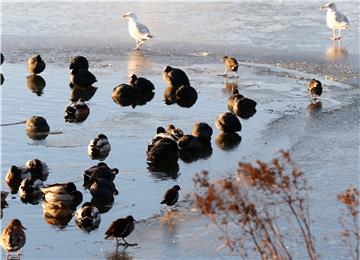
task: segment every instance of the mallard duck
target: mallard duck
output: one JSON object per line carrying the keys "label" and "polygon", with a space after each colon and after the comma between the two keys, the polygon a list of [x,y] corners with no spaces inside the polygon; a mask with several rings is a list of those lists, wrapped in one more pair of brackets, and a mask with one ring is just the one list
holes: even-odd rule
{"label": "mallard duck", "polygon": [[321,82],[315,79],[312,79],[309,84],[307,88],[308,90],[308,94],[314,99],[316,99],[320,97],[322,93],[322,86]]}
{"label": "mallard duck", "polygon": [[242,128],[239,120],[235,114],[229,112],[225,112],[225,113],[220,114],[217,118],[215,122],[216,127],[221,131],[227,133],[231,133],[241,131]]}
{"label": "mallard duck", "polygon": [[175,204],[178,200],[179,196],[179,190],[182,189],[178,186],[180,185],[174,185],[174,186],[165,192],[163,199],[160,204],[164,204],[168,205],[171,211],[173,211],[172,210],[171,206]]}
{"label": "mallard duck", "polygon": [[205,142],[210,142],[213,131],[211,127],[206,123],[202,122],[196,122],[192,129],[192,135],[198,138],[199,138],[200,141]]}
{"label": "mallard duck", "polygon": [[41,96],[43,93],[43,89],[44,89],[46,85],[46,82],[41,76],[33,74],[28,76],[27,77],[27,83],[28,89],[29,89],[38,96]]}
{"label": "mallard duck", "polygon": [[110,225],[108,229],[105,233],[106,237],[104,238],[107,239],[113,237],[116,239],[118,246],[120,243],[118,239],[119,238],[121,238],[124,242],[126,246],[134,246],[138,244],[130,244],[125,240],[125,236],[126,237],[132,233],[134,229],[134,223],[135,219],[130,215],[125,218],[120,218],[115,221],[113,221]]}
{"label": "mallard duck", "polygon": [[85,87],[89,87],[97,81],[96,77],[89,71],[84,69],[80,69],[74,68],[70,70],[70,82],[75,86]]}
{"label": "mallard duck", "polygon": [[112,181],[105,179],[103,179],[99,178],[101,179],[96,179],[92,184],[89,189],[92,196],[96,199],[100,199],[106,201],[112,201],[115,195],[119,194],[118,193],[114,183]]}
{"label": "mallard duck", "polygon": [[8,207],[8,203],[6,201],[6,197],[8,196],[8,192],[2,191],[1,192],[1,216],[0,216],[2,219],[3,215],[3,209],[6,207]]}
{"label": "mallard duck", "polygon": [[234,58],[226,56],[224,56],[223,59],[223,61],[225,64],[226,69],[224,75],[227,76],[228,71],[231,71],[235,73],[235,77],[237,78],[238,64],[237,60]]}
{"label": "mallard duck", "polygon": [[83,187],[85,188],[89,188],[94,181],[100,178],[109,180],[113,182],[116,176],[119,172],[120,171],[116,168],[110,169],[112,168],[108,167],[106,163],[102,162],[101,162],[96,165],[91,167],[88,169],[84,171],[83,175],[84,179],[84,183]]}
{"label": "mallard duck", "polygon": [[97,137],[90,141],[89,145],[88,146],[88,153],[89,157],[93,160],[98,160],[103,161],[108,156],[111,149],[111,146],[107,138],[104,134],[99,134]]}
{"label": "mallard duck", "polygon": [[28,59],[27,63],[28,65],[27,69],[30,74],[38,74],[44,71],[46,65],[44,61],[42,59],[40,55],[36,55]]}
{"label": "mallard duck", "polygon": [[86,120],[90,112],[90,110],[86,103],[85,103],[83,99],[80,98],[79,100],[75,102],[71,102],[65,109],[65,122],[82,122]]}
{"label": "mallard duck", "polygon": [[50,131],[50,128],[45,118],[40,116],[33,116],[27,120],[26,123],[26,127],[27,131],[34,132],[45,132],[45,133]]}
{"label": "mallard duck", "polygon": [[202,144],[200,140],[196,137],[192,135],[183,135],[177,142],[180,152],[183,151],[196,151],[201,149],[202,148]]}
{"label": "mallard duck", "polygon": [[9,187],[12,194],[16,194],[22,181],[30,176],[30,174],[27,168],[25,167],[18,167],[14,165],[12,165],[10,169],[8,171],[5,177],[5,181],[6,183]]}
{"label": "mallard duck", "polygon": [[135,88],[129,85],[125,84],[120,84],[113,89],[112,96],[113,101],[118,104],[122,106],[127,106],[131,105],[135,103],[137,98],[137,92]]}
{"label": "mallard duck", "polygon": [[138,77],[134,74],[132,74],[132,75],[129,79],[129,83],[138,93],[139,94],[144,93],[151,92],[155,89],[153,83],[147,79],[142,77]]}
{"label": "mallard duck", "polygon": [[163,71],[163,79],[168,85],[169,86],[173,86],[171,87],[177,88],[183,85],[189,86],[191,84],[190,83],[189,79],[184,71],[180,69],[171,67],[172,66],[166,66]]}
{"label": "mallard duck", "polygon": [[38,159],[33,159],[28,161],[27,161],[25,165],[27,169],[30,173],[31,177],[36,180],[36,179],[40,179],[42,181],[46,181],[48,177],[49,173],[48,167],[47,167],[46,163]]}
{"label": "mallard duck", "polygon": [[19,195],[21,200],[25,203],[37,204],[42,198],[43,194],[41,190],[44,186],[42,181],[39,179],[34,179],[31,177],[24,179],[21,183],[19,189]]}
{"label": "mallard duck", "polygon": [[169,124],[167,127],[166,132],[169,138],[171,138],[176,141],[180,139],[184,134],[182,130],[178,128],[176,128],[173,124]]}
{"label": "mallard duck", "polygon": [[7,251],[7,259],[10,252],[15,252],[16,250],[19,257],[20,253],[20,249],[25,245],[26,241],[26,236],[24,230],[27,230],[26,229],[18,219],[12,219],[6,228],[3,230],[1,238],[1,244],[5,251]]}
{"label": "mallard duck", "polygon": [[89,66],[88,60],[83,56],[76,56],[72,58],[71,59],[69,67],[70,71],[72,69],[77,69],[88,70]]}
{"label": "mallard duck", "polygon": [[167,137],[163,137],[165,138],[161,138],[154,143],[149,149],[148,147],[147,156],[147,161],[152,164],[166,164],[177,163],[179,156],[179,151],[178,146],[175,140],[172,139]]}
{"label": "mallard duck", "polygon": [[100,213],[98,209],[89,202],[86,202],[76,211],[75,216],[75,221],[78,227],[84,230],[89,231],[93,230],[99,227],[99,226],[101,219]]}
{"label": "mallard duck", "polygon": [[254,115],[256,112],[256,107],[257,103],[253,100],[245,97],[243,95],[239,94],[238,89],[233,90],[233,95],[229,97],[228,102],[228,109],[232,112],[240,117],[245,119],[250,117]]}
{"label": "mallard duck", "polygon": [[82,202],[83,197],[81,192],[77,190],[75,185],[72,181],[67,183],[58,183],[50,185],[48,185],[42,188],[41,189],[45,196],[45,201],[49,203],[53,203],[61,201],[62,202],[72,207],[76,207],[78,205]]}
{"label": "mallard duck", "polygon": [[176,98],[176,102],[179,106],[188,108],[192,106],[196,103],[198,96],[196,89],[189,85],[183,85],[179,87],[178,88],[175,93]]}

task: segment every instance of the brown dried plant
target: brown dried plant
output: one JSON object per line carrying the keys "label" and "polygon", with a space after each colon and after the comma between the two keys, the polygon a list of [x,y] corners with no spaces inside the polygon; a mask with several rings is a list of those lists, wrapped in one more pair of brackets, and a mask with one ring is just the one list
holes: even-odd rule
{"label": "brown dried plant", "polygon": [[[314,243],[314,239],[311,232],[310,219],[308,211],[308,199],[307,195],[310,188],[303,173],[295,165],[288,152],[281,151],[281,156],[272,160],[269,164],[258,160],[255,166],[248,163],[240,163],[237,172],[219,180],[210,181],[208,171],[197,174],[194,180],[196,186],[200,189],[201,193],[195,195],[195,203],[200,212],[209,217],[211,221],[217,225],[223,234],[222,238],[226,246],[233,252],[239,254],[245,258],[251,257],[248,247],[250,242],[253,247],[253,252],[259,254],[262,259],[294,259],[289,241],[296,240],[297,246],[303,245],[307,254],[310,259],[317,259]],[[279,228],[279,222],[283,227],[286,223],[290,224],[287,231]],[[293,234],[301,234],[296,237],[290,234],[291,230],[295,230]]]}
{"label": "brown dried plant", "polygon": [[343,230],[341,236],[343,243],[349,248],[350,254],[353,259],[359,260],[360,235],[359,226],[359,197],[360,193],[359,190],[353,187],[350,187],[344,192],[337,195],[338,200],[340,200],[346,207],[347,211],[340,216],[339,222]]}

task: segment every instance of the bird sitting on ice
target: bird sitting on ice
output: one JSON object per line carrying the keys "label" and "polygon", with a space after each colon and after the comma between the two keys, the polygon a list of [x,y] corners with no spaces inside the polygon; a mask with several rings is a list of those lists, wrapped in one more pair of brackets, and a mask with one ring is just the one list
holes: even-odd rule
{"label": "bird sitting on ice", "polygon": [[[337,11],[336,4],[334,3],[327,3],[327,4],[319,8],[322,9],[327,9],[327,17],[326,15],[327,22],[327,26],[331,29],[333,30],[333,35],[332,39],[335,40],[340,40],[341,38],[341,30],[344,29],[348,29],[350,26],[348,18],[343,14],[341,12]],[[336,37],[336,32],[337,28],[339,30],[338,34]]]}
{"label": "bird sitting on ice", "polygon": [[153,37],[149,30],[145,25],[138,22],[138,18],[136,14],[132,12],[127,13],[123,15],[124,18],[128,18],[128,27],[130,36],[134,38],[136,41],[136,46],[135,50],[139,50],[147,39],[149,39]]}

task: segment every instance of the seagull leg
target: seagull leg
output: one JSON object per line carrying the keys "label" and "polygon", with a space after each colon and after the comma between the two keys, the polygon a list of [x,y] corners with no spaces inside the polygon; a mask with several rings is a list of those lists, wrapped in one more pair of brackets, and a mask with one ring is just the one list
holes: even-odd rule
{"label": "seagull leg", "polygon": [[336,30],[337,29],[333,28],[333,35],[331,39],[334,40],[336,40]]}
{"label": "seagull leg", "polygon": [[341,38],[341,29],[339,29],[339,31],[338,35],[335,40],[340,40]]}
{"label": "seagull leg", "polygon": [[139,48],[140,49],[143,45],[145,42],[146,41],[140,41]]}
{"label": "seagull leg", "polygon": [[139,43],[137,39],[136,40],[136,48],[132,48],[135,50],[139,50]]}

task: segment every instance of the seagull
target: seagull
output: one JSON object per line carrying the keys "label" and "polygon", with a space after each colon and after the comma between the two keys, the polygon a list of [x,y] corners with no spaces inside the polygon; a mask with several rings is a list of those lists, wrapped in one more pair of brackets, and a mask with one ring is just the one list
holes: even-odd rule
{"label": "seagull", "polygon": [[[325,5],[320,7],[320,9],[327,9],[327,17],[326,15],[327,21],[327,26],[331,29],[333,30],[333,37],[330,39],[336,40],[340,40],[341,38],[341,30],[344,29],[348,29],[350,26],[348,18],[343,14],[341,12],[337,11],[336,4],[334,3],[328,3]],[[336,34],[336,29],[340,30],[339,31],[337,37]]]}
{"label": "seagull", "polygon": [[136,46],[135,50],[139,50],[147,39],[153,38],[153,36],[150,32],[148,28],[144,25],[138,22],[138,18],[136,14],[132,12],[127,13],[123,15],[124,18],[128,18],[128,27],[130,36],[134,38],[136,41]]}

